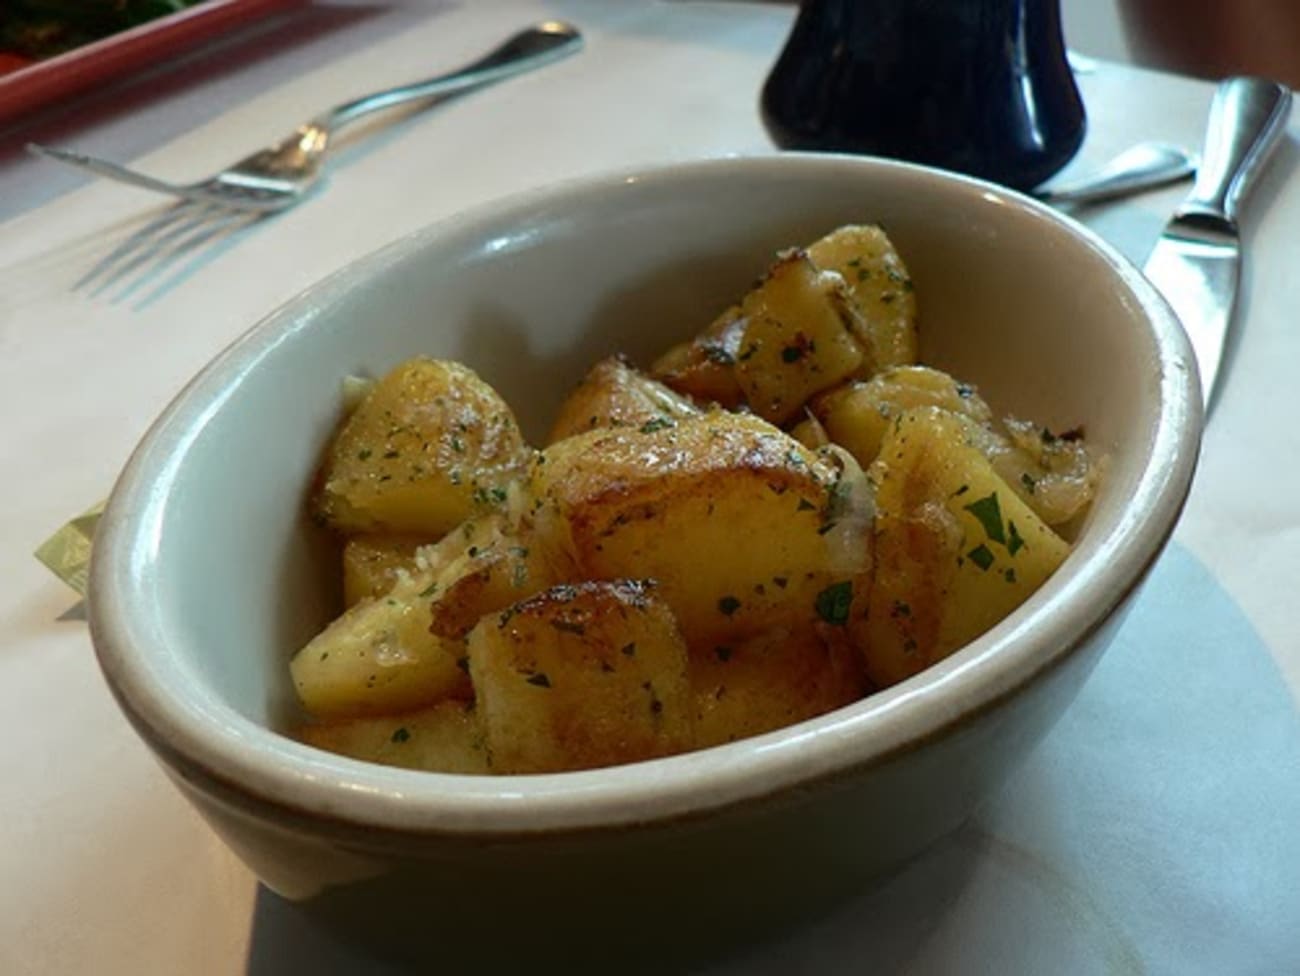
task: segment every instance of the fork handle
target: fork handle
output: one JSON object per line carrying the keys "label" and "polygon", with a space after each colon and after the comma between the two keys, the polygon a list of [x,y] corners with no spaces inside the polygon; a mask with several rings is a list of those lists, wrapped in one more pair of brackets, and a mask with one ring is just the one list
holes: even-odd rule
{"label": "fork handle", "polygon": [[581,50],[583,39],[576,27],[562,21],[547,21],[520,32],[478,60],[456,71],[426,80],[366,95],[335,107],[313,121],[317,125],[332,130],[365,115],[410,101],[448,95],[503,80],[559,60]]}
{"label": "fork handle", "polygon": [[1262,78],[1234,77],[1220,83],[1212,101],[1205,140],[1204,161],[1190,195],[1179,208],[1179,212],[1235,225],[1241,202],[1284,135],[1291,108],[1292,92],[1285,85]]}

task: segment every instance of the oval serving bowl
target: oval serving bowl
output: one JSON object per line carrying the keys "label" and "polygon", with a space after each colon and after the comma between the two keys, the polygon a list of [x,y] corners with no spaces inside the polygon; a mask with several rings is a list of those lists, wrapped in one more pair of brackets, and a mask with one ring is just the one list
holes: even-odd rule
{"label": "oval serving bowl", "polygon": [[[434,948],[441,959],[561,950],[564,959],[636,944],[694,952],[815,909],[952,830],[1044,734],[1078,690],[1176,523],[1193,473],[1202,419],[1191,351],[1170,309],[1136,270],[1086,229],[1025,197],[976,181],[900,163],[828,156],[787,156],[692,163],[561,184],[448,219],[355,263],[282,307],[221,354],[181,393],[140,444],[117,485],[96,541],[89,610],[98,658],[121,707],[187,797],[268,886],[337,926],[403,952]],[[331,545],[303,514],[319,451],[339,418],[341,377],[381,372],[416,353],[465,361],[501,391],[534,439],[544,432],[563,395],[598,356],[621,350],[641,363],[704,326],[768,264],[774,253],[848,222],[883,223],[910,267],[921,311],[922,359],[976,384],[992,406],[1060,429],[1079,425],[1110,456],[1105,482],[1066,563],[1024,606],[979,639],[924,673],[834,713],[738,743],[652,762],[553,776],[476,777],[421,773],[362,763],[312,749],[279,732],[296,716],[286,661],[329,618],[337,597]]]}

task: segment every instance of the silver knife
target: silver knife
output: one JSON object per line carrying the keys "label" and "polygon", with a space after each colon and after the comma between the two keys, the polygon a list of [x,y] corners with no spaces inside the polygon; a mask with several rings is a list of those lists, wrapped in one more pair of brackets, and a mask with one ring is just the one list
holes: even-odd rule
{"label": "silver knife", "polygon": [[1282,84],[1257,78],[1237,77],[1224,80],[1216,91],[1210,111],[1201,165],[1192,191],[1175,212],[1145,264],[1144,271],[1175,310],[1192,344],[1199,370],[1204,406],[1209,406],[1236,303],[1242,259],[1237,217],[1240,205],[1284,133],[1291,106],[1292,92]]}

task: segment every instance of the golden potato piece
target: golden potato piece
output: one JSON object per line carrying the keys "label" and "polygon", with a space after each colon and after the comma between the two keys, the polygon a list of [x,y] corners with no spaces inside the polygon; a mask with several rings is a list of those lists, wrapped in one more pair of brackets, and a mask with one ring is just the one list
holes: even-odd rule
{"label": "golden potato piece", "polygon": [[830,711],[861,698],[867,691],[860,654],[844,639],[823,640],[811,627],[796,632],[776,631],[733,644],[693,650],[689,671],[695,703],[695,740],[697,748],[711,746],[781,728]]}
{"label": "golden potato piece", "polygon": [[431,616],[430,601],[436,587],[435,574],[429,569],[412,575],[402,574],[393,589],[383,597],[363,599],[324,629],[292,658],[289,670],[303,707],[313,716],[324,719],[379,715],[427,706],[450,697],[469,697],[471,690],[463,667],[464,645],[440,639],[430,632]]}
{"label": "golden potato piece", "polygon": [[862,375],[869,376],[882,369],[916,362],[918,356],[917,313],[911,278],[901,258],[881,227],[868,225],[848,225],[834,231],[810,245],[806,250],[812,262],[819,269],[837,272],[843,277],[851,291],[860,327],[858,335],[865,352]]}
{"label": "golden potato piece", "polygon": [[440,572],[431,610],[431,631],[438,636],[454,640],[462,640],[484,615],[496,613],[553,585],[573,578],[570,567],[563,559],[554,557],[526,523],[511,530],[498,518],[480,531],[472,534],[472,541]]}
{"label": "golden potato piece", "polygon": [[975,389],[938,370],[922,366],[905,366],[886,369],[868,380],[847,383],[816,398],[810,408],[831,440],[849,450],[860,463],[868,466],[878,454],[881,441],[894,419],[906,410],[926,406],[938,407],[970,419],[975,425],[967,427],[971,444],[989,459],[998,475],[1049,526],[1065,525],[1086,509],[1095,492],[1101,469],[1093,453],[1076,432],[1053,433],[1045,428],[1009,417],[999,424]]}
{"label": "golden potato piece", "polygon": [[746,324],[735,366],[736,378],[751,409],[764,418],[781,425],[795,416],[812,396],[857,373],[863,362],[863,351],[854,333],[862,330],[845,282],[837,273],[819,271],[802,250],[783,253],[764,278],[742,301],[741,312]]}
{"label": "golden potato piece", "polygon": [[991,412],[972,386],[960,383],[944,372],[924,366],[902,366],[884,370],[867,381],[854,381],[831,390],[816,398],[811,405],[811,411],[820,422],[829,438],[849,451],[861,465],[868,466],[876,459],[883,437],[895,418],[908,409],[925,406],[934,406],[967,416],[981,424],[991,424]]}
{"label": "golden potato piece", "polygon": [[562,405],[547,441],[549,443],[593,429],[615,427],[637,427],[663,419],[673,420],[697,415],[701,412],[695,404],[663,384],[640,373],[621,357],[609,357],[597,363]]}
{"label": "golden potato piece", "polygon": [[344,598],[345,605],[349,608],[367,597],[379,597],[389,592],[396,583],[400,572],[417,572],[416,552],[434,541],[428,537],[404,535],[361,535],[349,539],[344,546],[342,557]]}
{"label": "golden potato piece", "polygon": [[792,426],[789,430],[790,435],[810,450],[816,450],[826,447],[832,442],[825,428],[816,416],[805,407],[804,417]]}
{"label": "golden potato piece", "polygon": [[857,644],[865,649],[868,674],[876,684],[888,685],[914,674],[988,630],[1028,598],[1066,557],[1070,547],[1039,519],[995,473],[986,457],[967,443],[971,422],[941,409],[928,406],[903,413],[887,433],[878,458],[868,473],[876,485],[875,573],[865,617],[855,611],[849,626]]}
{"label": "golden potato piece", "polygon": [[731,410],[744,404],[744,396],[734,369],[747,323],[738,305],[730,307],[697,337],[673,347],[652,364],[651,375],[675,391],[685,394],[702,403],[715,403]]}
{"label": "golden potato piece", "polygon": [[309,745],[352,758],[410,769],[457,774],[486,774],[490,772],[483,735],[473,702],[447,701],[422,710],[401,714],[305,725],[298,730],[298,738]]}
{"label": "golden potato piece", "polygon": [[498,394],[471,370],[457,363],[415,358],[404,363],[380,380],[341,426],[325,457],[315,511],[325,522],[346,533],[410,533],[439,537],[476,513],[490,510],[504,501],[506,484],[520,471],[530,457],[512,412]]}
{"label": "golden potato piece", "polygon": [[533,471],[531,490],[539,505],[538,532],[557,539],[556,546],[569,552],[579,579],[648,578],[656,580],[691,644],[727,640],[815,620],[818,593],[865,570],[870,560],[870,511],[864,511],[860,493],[848,491],[839,461],[816,454],[759,418],[718,411],[668,427],[596,431],[559,442],[547,449]]}
{"label": "golden potato piece", "polygon": [[1103,465],[1078,430],[1057,433],[1026,421],[1008,417],[1002,422],[1009,436],[1004,449],[987,452],[995,469],[1029,507],[1048,524],[1055,527],[1066,526],[1088,510],[1102,476]]}
{"label": "golden potato piece", "polygon": [[[435,623],[469,611],[473,585],[462,582],[480,568],[476,556],[482,551],[508,549],[507,520],[502,513],[466,522],[435,544],[418,547],[411,570],[396,569],[394,585],[378,597],[366,597],[331,624],[292,659],[291,672],[304,707],[319,719],[383,714],[423,707],[449,697],[471,697],[461,632]],[[510,591],[511,597],[492,601],[492,593],[476,592],[475,621],[481,613],[499,609],[523,594]]]}
{"label": "golden potato piece", "polygon": [[686,669],[688,652],[669,609],[648,584],[615,580],[556,587],[481,621],[468,636],[469,660],[493,770],[502,773],[552,772],[612,765],[672,754],[691,748],[692,703]]}

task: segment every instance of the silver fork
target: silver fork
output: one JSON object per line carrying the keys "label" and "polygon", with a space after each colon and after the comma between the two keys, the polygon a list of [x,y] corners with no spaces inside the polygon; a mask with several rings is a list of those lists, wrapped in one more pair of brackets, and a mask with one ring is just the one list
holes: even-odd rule
{"label": "silver fork", "polygon": [[559,60],[581,50],[583,40],[577,28],[561,21],[546,21],[518,33],[480,59],[452,73],[366,95],[337,106],[301,125],[287,138],[238,161],[206,179],[185,185],[162,180],[107,160],[67,150],[28,143],[30,151],[117,181],[225,210],[262,215],[277,212],[295,205],[320,181],[332,136],[342,127],[365,115],[412,101],[445,96],[494,83]]}

